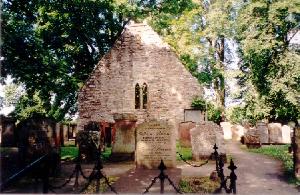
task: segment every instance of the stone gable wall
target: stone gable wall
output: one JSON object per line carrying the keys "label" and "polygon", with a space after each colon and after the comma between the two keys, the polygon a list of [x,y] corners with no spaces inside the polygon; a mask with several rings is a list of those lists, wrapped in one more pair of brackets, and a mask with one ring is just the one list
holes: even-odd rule
{"label": "stone gable wall", "polygon": [[[202,96],[203,92],[201,87],[196,79],[184,67],[176,55],[167,44],[163,43],[157,34],[147,24],[129,24],[124,31],[112,49],[102,58],[86,83],[80,91],[78,100],[79,118],[78,130],[83,129],[83,125],[90,121],[103,121],[114,122],[112,113],[132,113],[137,115],[138,123],[142,123],[147,118],[167,119],[170,122],[176,125],[184,120],[184,109],[189,109],[193,97],[198,96]],[[141,87],[145,82],[148,87],[148,102],[147,109],[135,109],[135,86],[137,82]]]}

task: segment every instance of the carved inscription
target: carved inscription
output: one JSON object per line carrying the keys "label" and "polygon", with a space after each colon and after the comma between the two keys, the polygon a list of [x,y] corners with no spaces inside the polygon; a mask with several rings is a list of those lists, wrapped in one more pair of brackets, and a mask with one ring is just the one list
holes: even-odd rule
{"label": "carved inscription", "polygon": [[172,130],[170,126],[165,122],[153,121],[149,121],[151,122],[146,122],[138,126],[137,131],[137,148],[136,153],[137,165],[140,167],[153,168],[157,168],[161,160],[163,160],[167,167],[175,167],[175,138]]}

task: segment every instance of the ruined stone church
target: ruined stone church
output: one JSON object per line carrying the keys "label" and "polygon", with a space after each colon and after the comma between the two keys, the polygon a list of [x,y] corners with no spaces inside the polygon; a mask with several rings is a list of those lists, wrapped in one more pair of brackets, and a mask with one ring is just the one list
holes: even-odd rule
{"label": "ruined stone church", "polygon": [[178,123],[184,121],[184,109],[190,109],[193,98],[202,96],[203,90],[196,78],[193,77],[180,61],[169,45],[165,43],[151,27],[144,23],[138,23],[130,22],[124,29],[121,35],[110,50],[100,61],[80,91],[78,100],[79,118],[78,130],[82,130],[84,126],[90,121],[96,121],[114,124],[113,114],[118,113],[130,113],[137,116],[137,123],[141,123],[148,119],[157,119],[166,120],[176,128],[178,127]]}

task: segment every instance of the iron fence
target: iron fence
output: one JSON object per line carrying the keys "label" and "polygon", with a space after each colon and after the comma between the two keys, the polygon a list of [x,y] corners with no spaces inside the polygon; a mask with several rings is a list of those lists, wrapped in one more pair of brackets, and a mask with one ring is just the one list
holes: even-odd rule
{"label": "iron fence", "polygon": [[[101,158],[101,153],[98,149],[97,155],[97,159],[94,166],[92,172],[88,176],[84,174],[82,169],[80,157],[80,152],[78,155],[74,169],[68,178],[65,182],[57,186],[51,185],[49,182],[49,178],[50,176],[48,167],[51,160],[49,160],[51,157],[50,153],[44,155],[25,167],[25,168],[13,175],[0,185],[1,187],[1,193],[9,186],[18,180],[27,175],[31,171],[35,169],[41,170],[40,178],[42,179],[43,193],[48,193],[49,190],[54,193],[56,193],[55,190],[64,188],[67,184],[71,182],[72,178],[76,177],[75,178],[73,190],[78,190],[79,186],[78,178],[79,179],[80,175],[86,182],[83,187],[84,188],[79,189],[79,192],[83,192],[91,185],[92,181],[96,181],[96,192],[99,192],[100,180],[103,179],[105,184],[108,186],[113,193],[117,194],[117,192],[112,186],[109,182],[109,180],[102,171],[103,165]],[[224,165],[223,158],[219,155],[216,143],[213,148],[215,152],[211,153],[215,160],[215,164],[217,173],[220,180],[220,186],[217,192],[222,192],[223,188],[226,193],[232,193],[236,194],[237,191],[236,187],[236,183],[237,177],[235,173],[235,169],[237,169],[232,159],[230,160],[230,164],[227,168],[231,171],[229,176],[225,176],[224,171]],[[164,171],[167,169],[162,159],[158,168],[160,172],[159,175],[153,178],[149,186],[145,189],[144,193],[148,193],[149,191],[158,180],[160,181],[160,193],[164,193],[165,180],[169,181],[169,183],[177,193],[182,193],[178,187],[174,183]],[[181,154],[178,153],[182,160],[191,166],[195,167],[199,167],[203,166],[208,163],[208,159],[206,162],[199,165],[195,165],[185,160],[184,159]]]}

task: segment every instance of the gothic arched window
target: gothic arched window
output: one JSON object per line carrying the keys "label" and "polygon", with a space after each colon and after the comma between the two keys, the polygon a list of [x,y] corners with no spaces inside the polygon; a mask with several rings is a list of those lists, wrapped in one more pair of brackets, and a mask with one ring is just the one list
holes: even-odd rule
{"label": "gothic arched window", "polygon": [[139,109],[140,107],[140,87],[138,83],[135,85],[135,109]]}
{"label": "gothic arched window", "polygon": [[142,101],[143,99],[142,103],[143,109],[147,109],[148,94],[147,84],[145,82],[142,87]]}

